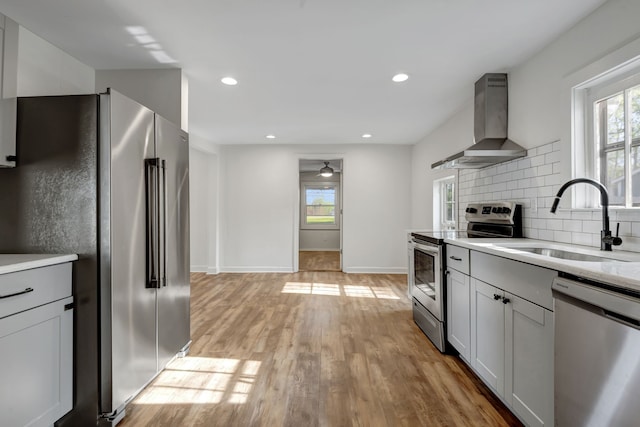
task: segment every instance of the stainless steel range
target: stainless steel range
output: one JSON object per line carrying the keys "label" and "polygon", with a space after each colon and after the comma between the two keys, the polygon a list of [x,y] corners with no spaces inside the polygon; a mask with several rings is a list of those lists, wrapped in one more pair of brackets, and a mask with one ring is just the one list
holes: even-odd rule
{"label": "stainless steel range", "polygon": [[471,203],[466,207],[465,218],[468,224],[465,231],[456,230],[417,232],[411,233],[408,244],[409,254],[409,273],[408,277],[409,293],[413,301],[413,317],[415,322],[440,351],[444,352],[446,347],[445,336],[446,302],[444,273],[445,259],[444,239],[471,238],[508,238],[522,237],[522,206],[513,202],[489,202],[485,203]]}

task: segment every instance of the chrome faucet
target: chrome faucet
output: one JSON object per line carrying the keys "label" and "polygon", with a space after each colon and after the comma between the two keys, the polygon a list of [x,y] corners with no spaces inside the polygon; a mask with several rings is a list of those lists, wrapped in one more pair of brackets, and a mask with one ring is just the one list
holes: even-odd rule
{"label": "chrome faucet", "polygon": [[609,203],[607,190],[605,186],[599,182],[588,178],[578,178],[566,182],[559,190],[553,203],[550,211],[555,214],[562,195],[567,188],[574,184],[581,183],[585,183],[593,185],[599,190],[601,195],[602,215],[601,245],[600,249],[604,251],[612,251],[612,245],[618,246],[622,243],[622,239],[618,237],[619,231],[619,223],[617,224],[616,237],[612,236],[610,229],[610,225],[608,213],[608,207]]}

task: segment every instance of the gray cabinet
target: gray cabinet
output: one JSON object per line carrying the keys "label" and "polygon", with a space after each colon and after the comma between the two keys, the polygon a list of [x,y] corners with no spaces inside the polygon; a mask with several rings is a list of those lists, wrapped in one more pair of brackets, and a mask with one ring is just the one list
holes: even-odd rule
{"label": "gray cabinet", "polygon": [[482,379],[500,396],[504,396],[505,336],[505,316],[502,298],[504,294],[500,289],[475,279],[471,278],[471,365]]}
{"label": "gray cabinet", "polygon": [[[478,252],[470,251],[471,289],[471,365],[475,371],[526,424],[532,426],[553,425],[553,312],[542,305],[551,304],[551,283],[557,273],[551,270]],[[538,303],[524,298],[516,292],[524,294]],[[487,283],[479,278],[492,281]]]}
{"label": "gray cabinet", "polygon": [[470,359],[470,278],[468,274],[469,270],[469,250],[455,246],[447,245],[446,250],[446,273],[447,317],[446,323],[447,329],[447,340],[459,353],[462,358],[469,363]]}
{"label": "gray cabinet", "polygon": [[71,263],[56,265],[0,275],[0,372],[0,426],[50,426],[72,408],[73,388],[73,330],[73,299],[71,295]]}
{"label": "gray cabinet", "polygon": [[553,379],[553,341],[554,335],[553,312],[516,296],[506,294],[510,299],[510,303],[505,305],[505,399],[513,410],[517,414],[530,426],[548,426],[553,425],[553,392],[554,388]]}

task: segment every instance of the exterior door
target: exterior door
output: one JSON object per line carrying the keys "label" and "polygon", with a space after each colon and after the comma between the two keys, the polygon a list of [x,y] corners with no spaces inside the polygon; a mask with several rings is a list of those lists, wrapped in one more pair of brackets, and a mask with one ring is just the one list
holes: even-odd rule
{"label": "exterior door", "polygon": [[164,162],[164,183],[165,195],[166,241],[164,253],[166,264],[166,281],[158,290],[158,367],[160,371],[190,340],[190,286],[189,269],[190,265],[189,238],[189,155],[187,134],[172,123],[156,114],[156,156]]}

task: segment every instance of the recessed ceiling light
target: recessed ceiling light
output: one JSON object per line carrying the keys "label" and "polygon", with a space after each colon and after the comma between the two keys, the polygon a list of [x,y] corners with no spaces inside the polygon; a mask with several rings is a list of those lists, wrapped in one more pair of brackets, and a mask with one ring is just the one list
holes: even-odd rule
{"label": "recessed ceiling light", "polygon": [[393,76],[392,79],[395,82],[402,82],[406,81],[409,77],[408,75],[403,73],[400,73]]}
{"label": "recessed ceiling light", "polygon": [[221,80],[222,83],[226,85],[235,85],[238,83],[236,79],[232,77],[223,77]]}
{"label": "recessed ceiling light", "polygon": [[266,138],[269,139],[274,139],[276,138],[275,135],[271,134],[266,135]]}
{"label": "recessed ceiling light", "polygon": [[362,138],[371,138],[372,136],[372,134],[370,134],[366,133],[362,135]]}

